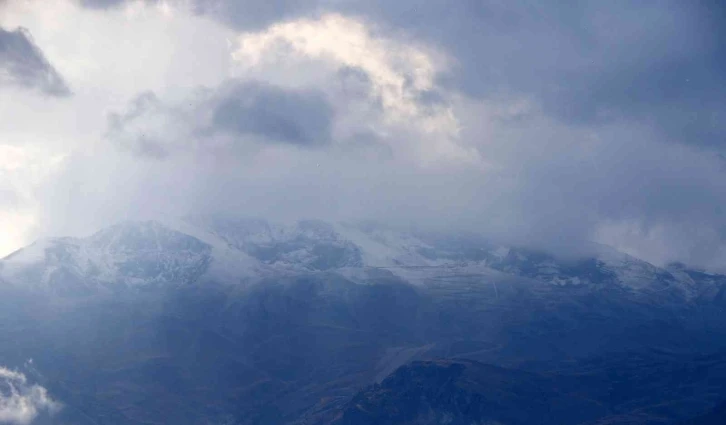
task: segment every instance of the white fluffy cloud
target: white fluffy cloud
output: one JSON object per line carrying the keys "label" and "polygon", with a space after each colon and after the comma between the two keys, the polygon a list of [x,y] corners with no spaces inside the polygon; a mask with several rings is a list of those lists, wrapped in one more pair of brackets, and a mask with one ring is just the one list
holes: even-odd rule
{"label": "white fluffy cloud", "polygon": [[329,14],[317,19],[302,19],[273,25],[263,31],[239,35],[239,48],[232,56],[252,66],[275,59],[289,60],[291,55],[297,54],[304,58],[328,60],[336,66],[344,66],[361,69],[372,82],[372,95],[380,97],[384,108],[397,120],[419,115],[420,109],[417,104],[417,97],[423,92],[435,89],[434,80],[437,70],[432,57],[423,50],[407,44],[374,36],[369,28],[361,21],[336,14]]}
{"label": "white fluffy cloud", "polygon": [[45,388],[36,384],[29,383],[27,377],[22,373],[2,367],[0,367],[0,423],[14,425],[29,425],[42,413],[52,414],[56,412],[60,409],[61,405],[52,399]]}
{"label": "white fluffy cloud", "polygon": [[[283,85],[304,83],[317,85],[328,91],[340,88],[333,96],[343,100],[353,116],[342,116],[339,122],[349,118],[348,122],[360,120],[361,109],[374,104],[382,108],[378,122],[367,117],[366,125],[385,131],[382,127],[405,127],[422,133],[413,137],[417,140],[408,148],[418,149],[419,159],[426,161],[450,159],[469,161],[476,158],[477,152],[466,149],[458,143],[459,123],[452,109],[451,100],[435,80],[447,71],[449,59],[443,54],[423,45],[418,45],[411,40],[398,40],[379,32],[367,21],[337,14],[325,14],[315,19],[305,18],[274,24],[259,31],[242,33],[237,38],[238,45],[232,56],[237,62],[239,72],[243,75],[264,75]],[[360,93],[365,99],[365,104],[351,102],[355,97],[345,85],[357,83],[366,87]],[[314,65],[307,78],[297,77],[306,66]],[[275,78],[275,69],[285,69],[287,73]],[[340,86],[332,86],[336,81]]]}

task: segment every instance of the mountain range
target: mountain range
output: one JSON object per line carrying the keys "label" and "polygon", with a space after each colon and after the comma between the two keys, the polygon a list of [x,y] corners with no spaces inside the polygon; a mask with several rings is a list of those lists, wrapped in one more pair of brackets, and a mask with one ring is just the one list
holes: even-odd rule
{"label": "mountain range", "polygon": [[373,224],[330,223],[313,220],[284,224],[245,218],[194,217],[183,220],[124,222],[83,238],[51,238],[40,240],[0,260],[0,357],[0,365],[23,371],[65,406],[49,423],[67,424],[396,424],[677,424],[709,417],[726,398],[726,276],[677,264],[660,267],[598,244],[579,257],[563,258],[529,247],[502,246],[478,235],[432,233]]}

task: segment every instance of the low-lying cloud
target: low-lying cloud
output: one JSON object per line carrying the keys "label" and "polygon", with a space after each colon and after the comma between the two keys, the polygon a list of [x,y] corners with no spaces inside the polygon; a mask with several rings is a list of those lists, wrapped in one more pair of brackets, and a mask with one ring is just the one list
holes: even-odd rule
{"label": "low-lying cloud", "polygon": [[30,383],[23,373],[0,367],[0,423],[14,425],[29,425],[39,416],[45,414],[54,414],[60,409],[61,405],[52,399],[44,387]]}

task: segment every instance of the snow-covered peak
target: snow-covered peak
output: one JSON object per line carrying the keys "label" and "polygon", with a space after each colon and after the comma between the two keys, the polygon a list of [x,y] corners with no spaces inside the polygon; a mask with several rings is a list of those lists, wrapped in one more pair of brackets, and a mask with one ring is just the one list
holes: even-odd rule
{"label": "snow-covered peak", "polygon": [[687,296],[694,295],[697,284],[692,276],[664,269],[602,245],[593,245],[582,258],[563,259],[539,250],[497,245],[477,235],[462,235],[432,234],[374,224],[332,223],[310,220],[289,224],[271,223],[263,219],[236,218],[232,219],[199,218],[189,221],[198,230],[212,235],[225,243],[229,249],[241,251],[266,268],[267,272],[335,270],[348,275],[357,275],[356,268],[383,268],[403,279],[413,283],[426,281],[427,274],[435,275],[444,269],[475,273],[485,278],[494,272],[538,280],[546,284],[561,285],[615,285],[636,290],[671,290]]}
{"label": "snow-covered peak", "polygon": [[198,240],[185,234],[173,230],[155,221],[143,221],[139,222],[125,222],[114,225],[101,230],[91,236],[88,241],[95,249],[118,253],[179,250],[180,249],[199,249],[202,245]]}
{"label": "snow-covered peak", "polygon": [[430,234],[368,224],[332,223],[310,220],[289,224],[275,224],[262,219],[226,219],[197,217],[185,220],[127,222],[108,227],[87,238],[56,238],[40,240],[0,261],[0,281],[29,287],[115,286],[142,286],[156,284],[185,284],[209,280],[232,283],[279,275],[325,271],[336,271],[347,276],[378,276],[365,270],[382,270],[412,283],[425,283],[427,279],[441,274],[478,276],[485,280],[494,275],[506,275],[531,279],[554,285],[615,285],[640,291],[670,291],[689,297],[699,292],[699,286],[726,284],[726,278],[697,272],[683,267],[660,268],[607,247],[596,247],[591,255],[577,259],[562,259],[538,250],[495,245],[478,236]]}
{"label": "snow-covered peak", "polygon": [[192,282],[205,272],[211,259],[209,245],[188,235],[174,231],[154,222],[129,222],[109,227],[87,238],[51,238],[37,241],[29,246],[10,255],[0,262],[0,275],[3,281],[20,286],[34,288],[48,288],[56,290],[73,292],[100,287],[112,287],[116,285],[132,286],[170,283],[183,284]]}
{"label": "snow-covered peak", "polygon": [[364,265],[371,267],[384,267],[407,266],[411,267],[422,266],[433,266],[441,263],[437,260],[428,258],[421,253],[427,249],[431,249],[431,246],[412,234],[383,227],[368,226],[359,226],[348,223],[335,225],[335,231],[343,238],[350,241],[359,248]]}
{"label": "snow-covered peak", "polygon": [[270,223],[261,219],[239,219],[201,218],[197,217],[189,221],[192,225],[203,231],[207,232],[224,241],[231,248],[241,251],[265,265],[286,268],[306,270],[328,270],[343,267],[363,266],[359,247],[339,234],[332,225],[321,221],[307,220],[288,225]]}

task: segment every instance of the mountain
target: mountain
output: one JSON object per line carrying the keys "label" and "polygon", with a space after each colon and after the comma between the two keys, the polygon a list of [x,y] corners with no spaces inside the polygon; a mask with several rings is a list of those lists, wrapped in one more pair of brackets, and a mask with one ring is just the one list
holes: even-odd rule
{"label": "mountain", "polygon": [[273,224],[261,219],[223,219],[212,217],[195,217],[185,221],[155,222],[128,222],[106,228],[87,238],[53,238],[40,240],[0,261],[0,278],[7,283],[57,290],[99,287],[186,284],[211,280],[227,282],[304,272],[336,271],[352,279],[364,279],[376,270],[385,270],[412,284],[424,285],[440,279],[441,272],[488,276],[513,276],[561,286],[615,286],[646,293],[673,296],[686,299],[702,296],[715,296],[726,284],[726,277],[690,269],[680,265],[660,268],[604,246],[594,247],[595,255],[576,259],[561,259],[544,252],[523,248],[498,246],[477,235],[442,235],[388,228],[383,226],[344,224],[307,220],[288,225]]}
{"label": "mountain", "polygon": [[528,425],[536,423],[565,425],[582,423],[607,415],[610,409],[598,400],[598,383],[587,378],[559,376],[549,376],[496,367],[468,360],[435,359],[426,361],[416,361],[401,367],[383,381],[355,395],[343,408],[330,412],[318,413],[317,424],[355,425],[425,425],[448,424],[452,425],[495,424]]}
{"label": "mountain", "polygon": [[225,241],[231,247],[244,252],[261,262],[267,264],[280,264],[293,265],[308,270],[326,270],[343,267],[359,267],[363,265],[360,248],[337,233],[332,225],[323,222],[310,220],[301,221],[292,226],[276,226],[260,219],[234,220],[211,219],[207,221],[197,221],[201,227]]}
{"label": "mountain", "polygon": [[[552,371],[536,373],[484,364],[466,359],[436,359],[412,362],[402,366],[380,383],[369,386],[341,405],[331,406],[323,401],[298,423],[313,425],[366,425],[405,424],[409,425],[460,424],[562,425],[571,424],[661,424],[674,423],[688,404],[690,409],[712,405],[712,396],[688,400],[689,395],[698,394],[697,388],[705,385],[708,379],[698,369],[722,378],[726,356],[693,358],[690,366],[664,353],[647,360],[642,354],[631,359],[634,368],[593,368],[589,361],[564,373]],[[684,424],[722,424],[725,417],[722,404],[707,414]],[[660,383],[651,373],[661,374]],[[625,365],[610,359],[606,363]]]}
{"label": "mountain", "polygon": [[691,420],[686,421],[681,424],[684,425],[720,425],[726,423],[726,402],[720,404],[713,409],[707,413]]}
{"label": "mountain", "polygon": [[[429,395],[439,383],[415,372],[421,368],[447,369],[448,362],[467,366],[453,383],[489,381],[491,386],[464,384],[472,394],[486,394],[503,425],[521,420],[518,411],[536,413],[541,406],[529,392],[533,388],[582,415],[582,424],[673,423],[698,416],[726,397],[726,325],[725,277],[677,265],[662,268],[600,246],[591,257],[565,260],[533,249],[500,246],[475,235],[443,235],[371,225],[307,221],[278,225],[263,220],[198,217],[180,221],[119,223],[84,238],[56,238],[41,240],[0,261],[0,340],[13,342],[0,345],[0,366],[22,369],[33,358],[33,377],[66,407],[58,423],[135,424],[147,423],[280,425],[331,419],[324,415],[351,411],[356,396],[370,401],[373,413],[388,414],[376,407],[400,403],[398,392]],[[556,395],[546,388],[574,381],[589,383]],[[392,379],[402,366],[413,372],[410,379]],[[369,386],[399,383],[382,392]]]}
{"label": "mountain", "polygon": [[52,238],[39,241],[8,256],[0,262],[0,272],[4,281],[20,286],[37,287],[59,292],[91,290],[97,288],[112,289],[113,285],[133,286],[142,285],[184,284],[193,283],[206,272],[212,258],[210,246],[191,236],[174,231],[155,222],[119,224],[100,231],[88,238]]}

